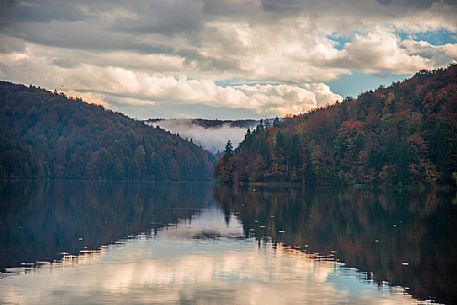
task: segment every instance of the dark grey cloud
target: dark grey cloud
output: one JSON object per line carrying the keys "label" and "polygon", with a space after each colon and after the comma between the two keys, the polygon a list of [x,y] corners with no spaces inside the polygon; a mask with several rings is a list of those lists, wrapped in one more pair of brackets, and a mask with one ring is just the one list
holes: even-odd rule
{"label": "dark grey cloud", "polygon": [[6,54],[10,53],[21,52],[25,50],[26,45],[24,41],[20,39],[17,39],[12,37],[0,35],[0,53]]}
{"label": "dark grey cloud", "polygon": [[225,0],[202,0],[203,4],[203,13],[207,15],[226,16],[234,17],[237,16],[248,16],[252,17],[257,14],[261,13],[263,10],[260,0],[233,0],[229,1]]}
{"label": "dark grey cloud", "polygon": [[261,0],[264,9],[268,11],[278,11],[287,12],[300,11],[307,7],[311,7],[315,5],[315,1],[310,1],[288,0],[280,1],[270,0]]}
{"label": "dark grey cloud", "polygon": [[62,68],[66,68],[68,69],[77,67],[81,64],[80,63],[74,60],[66,58],[53,58],[51,62],[52,64]]}
{"label": "dark grey cloud", "polygon": [[[181,50],[183,46],[151,41],[153,37],[148,40],[144,38],[155,34],[165,38],[182,38],[195,47],[199,46],[204,25],[209,21],[241,21],[274,24],[282,18],[304,15],[315,18],[319,16],[356,18],[360,17],[407,16],[408,11],[426,10],[437,1],[430,0],[350,0],[346,1],[332,0],[199,0],[151,1],[136,1],[104,0],[100,1],[78,0],[69,1],[51,0],[34,1],[0,0],[0,32],[34,43],[56,47],[93,50],[128,50],[143,53],[172,53]],[[212,65],[224,69],[238,65],[232,59],[224,60],[206,57],[199,60],[201,67]],[[447,0],[438,2],[442,4],[455,5],[457,0]]]}
{"label": "dark grey cloud", "polygon": [[407,7],[414,8],[429,8],[433,5],[436,4],[445,5],[449,5],[453,6],[457,5],[457,0],[438,0],[440,1],[434,0],[377,0],[380,4],[388,6],[388,5],[393,6]]}
{"label": "dark grey cloud", "polygon": [[181,0],[179,1],[155,1],[145,4],[129,7],[137,14],[135,18],[127,18],[116,23],[113,27],[114,30],[126,31],[130,33],[143,34],[159,33],[164,34],[170,34],[188,32],[196,30],[201,26],[202,18],[202,3],[195,1],[189,1]]}
{"label": "dark grey cloud", "polygon": [[391,0],[377,0],[377,2],[383,5],[387,5],[390,4]]}
{"label": "dark grey cloud", "polygon": [[62,48],[105,51],[110,50],[120,50],[133,51],[141,53],[157,54],[168,53],[172,52],[172,48],[159,44],[137,41],[135,36],[127,33],[119,33],[111,31],[104,31],[91,22],[66,22],[64,23],[36,23],[4,29],[5,34],[22,39],[26,41],[43,45]]}
{"label": "dark grey cloud", "polygon": [[[0,0],[0,74],[2,78],[54,88],[62,87],[94,97],[135,114],[150,107],[170,113],[178,108],[183,109],[182,115],[193,113],[190,108],[203,107],[206,111],[212,107],[224,107],[224,112],[229,113],[227,109],[239,109],[260,115],[279,115],[302,112],[319,105],[335,101],[337,96],[323,82],[335,79],[354,70],[370,73],[410,73],[420,69],[442,66],[457,58],[456,43],[445,46],[432,46],[416,41],[407,45],[404,37],[400,39],[398,32],[404,32],[415,41],[414,33],[432,32],[444,29],[450,33],[457,33],[456,0],[435,2],[426,0],[156,0],[71,0]],[[220,86],[227,79],[241,80],[237,86]],[[340,42],[336,37],[345,37]]]}
{"label": "dark grey cloud", "polygon": [[185,64],[190,65],[197,64],[200,69],[204,70],[208,70],[215,69],[220,71],[233,70],[240,70],[240,63],[238,59],[225,56],[216,57],[212,56],[204,55],[196,50],[184,49],[175,53],[185,58]]}
{"label": "dark grey cloud", "polygon": [[68,2],[54,0],[34,1],[28,1],[28,2],[16,0],[2,0],[0,3],[0,15],[4,23],[38,22],[65,21],[80,21],[85,19],[85,14],[79,10],[77,6],[72,5],[73,1],[66,1]]}
{"label": "dark grey cloud", "polygon": [[[354,16],[367,17],[367,16],[376,17],[389,16],[403,14],[420,10],[426,10],[435,5],[446,5],[450,7],[449,9],[454,10],[457,14],[457,0],[377,0],[373,1],[367,0],[348,0],[344,1],[330,0],[307,0],[303,1],[299,0],[284,0],[280,1],[272,0],[261,0],[263,8],[266,11],[284,15],[293,15],[324,16],[328,15],[333,16],[336,12],[340,16]],[[380,9],[375,3],[385,8],[385,10]]]}
{"label": "dark grey cloud", "polygon": [[137,1],[133,2],[117,1],[95,1],[77,0],[68,2],[54,0],[23,2],[15,0],[1,0],[0,5],[0,32],[12,37],[20,38],[26,41],[48,46],[66,48],[89,50],[117,50],[134,51],[139,53],[168,54],[174,52],[174,48],[162,43],[160,44],[153,41],[146,41],[140,37],[145,35],[158,34],[166,37],[175,34],[189,36],[192,31],[196,32],[202,23],[202,8],[203,4],[199,1],[186,0],[168,1]]}

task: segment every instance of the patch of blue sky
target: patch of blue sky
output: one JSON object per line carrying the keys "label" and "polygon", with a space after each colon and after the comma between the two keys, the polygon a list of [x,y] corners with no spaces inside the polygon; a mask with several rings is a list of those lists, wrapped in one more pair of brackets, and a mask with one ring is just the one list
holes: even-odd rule
{"label": "patch of blue sky", "polygon": [[338,33],[332,33],[332,34],[327,36],[327,38],[328,38],[334,42],[336,42],[335,43],[334,47],[339,50],[343,50],[346,43],[351,42],[351,39],[347,37],[342,36]]}
{"label": "patch of blue sky", "polygon": [[347,268],[342,266],[337,269],[327,277],[327,282],[332,284],[339,291],[344,291],[350,295],[371,294],[376,294],[383,293],[390,294],[391,288],[385,283],[379,286],[373,282],[368,280],[364,274],[353,268]]}
{"label": "patch of blue sky", "polygon": [[452,44],[457,43],[457,33],[450,32],[446,29],[442,29],[435,31],[429,31],[413,33],[399,32],[398,35],[401,40],[410,39],[417,41],[424,41],[429,43],[433,45],[443,45],[451,43]]}
{"label": "patch of blue sky", "polygon": [[353,71],[352,74],[340,76],[338,79],[327,82],[325,83],[330,87],[331,91],[340,95],[344,97],[357,97],[361,93],[378,88],[380,85],[387,86],[391,85],[394,82],[401,81],[412,76],[408,74],[371,74],[365,73],[358,71]]}

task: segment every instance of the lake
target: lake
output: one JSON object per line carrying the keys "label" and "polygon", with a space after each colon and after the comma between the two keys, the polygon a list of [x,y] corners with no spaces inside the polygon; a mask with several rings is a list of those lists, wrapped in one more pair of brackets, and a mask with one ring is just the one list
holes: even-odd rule
{"label": "lake", "polygon": [[119,182],[5,181],[0,183],[0,304],[315,304],[378,304],[457,303],[457,198],[455,193],[408,190],[400,192],[371,191],[366,189],[324,189],[304,190],[299,187],[271,187],[231,188],[202,183],[186,184],[123,183]]}

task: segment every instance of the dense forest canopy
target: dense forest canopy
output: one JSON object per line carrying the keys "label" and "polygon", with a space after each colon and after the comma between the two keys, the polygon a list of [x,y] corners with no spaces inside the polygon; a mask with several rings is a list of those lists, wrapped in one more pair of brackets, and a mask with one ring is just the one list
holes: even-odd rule
{"label": "dense forest canopy", "polygon": [[192,180],[208,180],[212,178],[213,158],[211,154],[192,143],[184,140],[161,129],[148,126],[143,123],[95,105],[86,104],[80,99],[68,98],[61,93],[51,92],[31,86],[27,87],[6,82],[0,82],[0,178],[45,178],[96,179],[173,180],[187,181]]}
{"label": "dense forest canopy", "polygon": [[291,117],[281,121],[275,120],[272,125],[259,124],[254,131],[248,130],[244,141],[234,150],[228,147],[223,158],[216,164],[215,176],[219,181],[227,183],[240,182],[286,181],[320,185],[376,184],[407,185],[413,184],[454,185],[457,181],[457,65],[452,65],[447,68],[430,71],[422,70],[410,79],[361,94],[357,99],[348,98],[341,102],[300,115]]}

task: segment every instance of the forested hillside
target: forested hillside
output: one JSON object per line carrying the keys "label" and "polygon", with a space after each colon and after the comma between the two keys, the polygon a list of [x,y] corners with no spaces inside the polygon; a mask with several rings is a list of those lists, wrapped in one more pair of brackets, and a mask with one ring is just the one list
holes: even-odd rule
{"label": "forested hillside", "polygon": [[[214,119],[216,120],[199,118],[197,119],[169,119],[166,121],[176,121],[177,123],[182,122],[188,122],[195,125],[202,127],[206,129],[213,129],[222,127],[227,126],[234,128],[238,127],[243,128],[248,128],[257,125],[259,121],[252,119],[228,120],[222,120]],[[145,120],[146,123],[150,124],[159,123],[165,119],[158,119],[154,118],[156,119],[151,119]]]}
{"label": "forested hillside", "polygon": [[270,181],[289,181],[320,185],[382,184],[397,185],[426,184],[455,185],[457,178],[457,64],[450,67],[433,71],[420,71],[411,79],[361,94],[357,99],[348,98],[342,102],[280,121],[276,120],[271,127],[261,124],[253,131],[248,130],[245,139],[236,150],[227,145],[225,155],[216,166],[215,175],[219,181],[227,183]]}
{"label": "forested hillside", "polygon": [[119,113],[115,113],[98,106],[88,104],[79,99],[68,98],[62,94],[50,92],[33,86],[27,87],[6,82],[0,82],[0,178],[59,178],[161,180],[208,180],[212,178],[213,157],[207,152],[190,142],[186,141],[159,128],[153,128]]}

